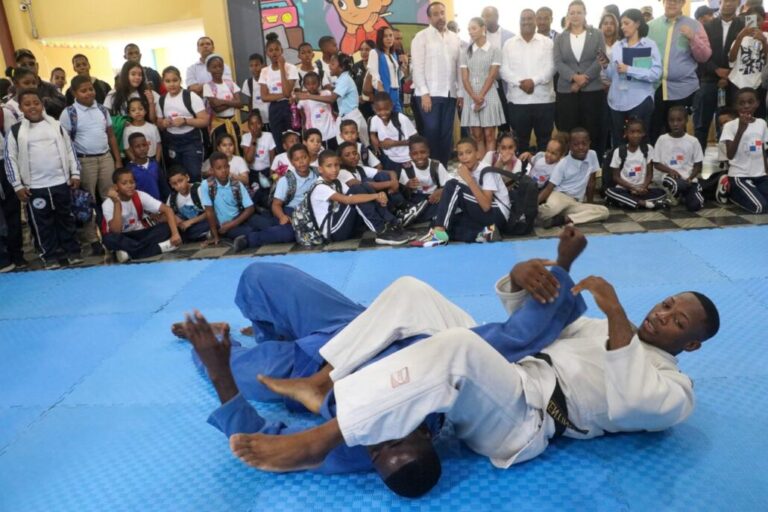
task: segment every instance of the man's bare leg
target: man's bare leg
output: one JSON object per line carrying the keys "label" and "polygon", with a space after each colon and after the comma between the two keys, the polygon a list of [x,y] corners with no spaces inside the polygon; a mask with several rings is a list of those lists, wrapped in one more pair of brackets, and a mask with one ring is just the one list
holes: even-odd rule
{"label": "man's bare leg", "polygon": [[321,465],[328,453],[343,442],[343,437],[335,418],[319,426],[300,433],[281,436],[277,436],[261,434],[236,434],[230,437],[230,446],[233,453],[245,463],[250,466],[261,470],[273,472],[286,472],[310,469]]}
{"label": "man's bare leg", "polygon": [[309,377],[304,378],[284,379],[277,379],[262,375],[257,376],[258,380],[273,392],[299,402],[311,412],[319,414],[322,404],[327,393],[331,390],[333,383],[330,377],[330,373],[333,369],[332,365],[326,364],[316,373]]}

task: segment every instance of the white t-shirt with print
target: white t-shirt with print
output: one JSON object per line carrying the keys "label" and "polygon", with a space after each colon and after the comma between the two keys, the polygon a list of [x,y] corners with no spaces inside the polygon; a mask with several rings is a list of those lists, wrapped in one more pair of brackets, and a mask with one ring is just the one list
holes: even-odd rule
{"label": "white t-shirt with print", "polygon": [[[250,110],[259,110],[263,124],[267,124],[269,121],[269,111],[268,104],[261,100],[261,89],[257,78],[250,77],[244,81],[241,87],[241,93],[250,98]],[[251,90],[250,82],[253,82],[253,90]]]}
{"label": "white t-shirt with print", "polygon": [[531,158],[528,174],[536,183],[539,189],[543,188],[549,180],[551,175],[558,163],[558,162],[550,164],[546,162],[545,152],[539,152]]}
{"label": "white t-shirt with print", "polygon": [[[180,217],[185,220],[191,219],[197,216],[201,213],[198,209],[193,198],[193,194],[198,197],[198,201],[202,204],[202,200],[200,197],[200,190],[198,186],[196,191],[191,187],[189,194],[185,195],[181,193],[176,193],[176,206]],[[171,206],[171,196],[169,196],[166,201],[166,205]]]}
{"label": "white t-shirt with print", "polygon": [[[730,162],[728,175],[732,177],[759,177],[765,175],[765,146],[768,141],[768,128],[764,119],[755,119],[746,129],[742,136],[734,157]],[[734,141],[739,125],[739,118],[726,123],[723,127],[720,142]]]}
{"label": "white t-shirt with print", "polygon": [[[346,184],[351,180],[363,181],[357,172],[353,173],[347,169],[342,168],[340,171],[338,176],[338,180],[345,184]],[[377,169],[365,166],[358,166],[358,170],[362,169],[362,171],[369,180],[373,180],[375,176],[379,171]]]}
{"label": "white t-shirt with print", "polygon": [[[377,134],[379,141],[390,139],[396,141],[407,141],[409,138],[417,133],[413,124],[403,113],[393,113],[393,115],[398,115],[401,127],[402,135],[399,134],[397,128],[391,120],[387,124],[377,115],[372,117],[370,121],[370,132]],[[406,145],[402,146],[397,146],[383,150],[389,159],[397,163],[404,163],[410,160],[409,146]]]}
{"label": "white t-shirt with print", "polygon": [[[266,85],[267,89],[270,94],[278,94],[283,92],[282,76],[280,70],[273,70],[271,66],[265,66],[261,71],[258,83]],[[286,76],[288,80],[294,80],[298,81],[298,72],[296,66],[287,62],[285,65]],[[287,101],[287,97],[286,99],[280,101]]]}
{"label": "white t-shirt with print", "polygon": [[[270,157],[270,151],[274,150],[276,147],[272,134],[268,132],[263,132],[256,143],[256,151],[254,161],[250,164],[250,168],[254,170],[261,171],[270,168],[271,164]],[[252,134],[249,131],[242,136],[241,147],[246,148],[250,146],[252,142]]]}
{"label": "white t-shirt with print", "polygon": [[123,134],[123,147],[128,148],[129,146],[129,138],[132,133],[142,133],[145,137],[149,144],[148,156],[152,158],[156,157],[157,153],[157,144],[161,143],[161,137],[158,129],[153,123],[146,122],[141,126],[134,126],[130,124],[126,124]]}
{"label": "white t-shirt with print", "polygon": [[[654,150],[653,161],[667,166],[678,172],[683,179],[687,179],[692,175],[694,164],[703,162],[703,154],[701,146],[698,139],[687,133],[680,137],[673,137],[668,133],[660,136],[656,143]],[[653,181],[660,185],[663,179],[666,174],[654,169],[654,174]]]}
{"label": "white t-shirt with print", "polygon": [[[195,118],[184,105],[183,98],[183,93],[181,92],[174,97],[169,93],[165,96],[164,105],[164,111],[158,105],[157,112],[158,118],[166,118],[175,119],[179,117],[190,119]],[[193,111],[197,114],[205,111],[205,105],[202,99],[195,92],[190,92],[190,100]],[[194,127],[187,125],[177,127],[172,126],[167,129],[169,134],[179,135],[188,133],[195,129]]]}
{"label": "white t-shirt with print", "polygon": [[[235,82],[225,82],[220,84],[216,84],[212,82],[209,82],[203,85],[203,98],[215,98],[225,100],[233,100],[235,94],[239,93],[240,89]],[[222,118],[229,118],[235,115],[235,107],[230,107],[220,112],[216,112],[215,116]]]}
{"label": "white t-shirt with print", "polygon": [[[337,127],[330,104],[314,100],[300,100],[297,105],[304,115],[304,129],[317,128],[321,133],[324,141],[333,139],[338,133]],[[333,93],[327,90],[323,90],[319,92],[321,96],[329,96]]]}
{"label": "white t-shirt with print", "polygon": [[[501,175],[497,173],[487,173],[484,178],[481,185],[480,180],[482,171],[490,166],[480,161],[471,174],[476,183],[480,186],[481,190],[493,191],[493,205],[499,208],[505,218],[509,219],[511,205],[508,191]],[[461,177],[457,177],[458,181],[466,185],[466,183]]]}
{"label": "white t-shirt with print", "polygon": [[[144,228],[132,199],[121,201],[122,232],[138,231]],[[162,203],[145,192],[139,191],[135,191],[139,196],[142,206],[143,212],[151,214],[159,212],[162,205]],[[106,199],[102,205],[103,214],[108,227],[110,222],[114,217],[114,204],[112,199]]]}
{"label": "white t-shirt with print", "polygon": [[[648,144],[648,157],[646,158],[643,154],[641,147],[639,147],[634,151],[630,151],[627,147],[627,156],[623,168],[620,169],[621,176],[625,181],[634,186],[642,186],[645,182],[648,164],[653,162],[653,158],[654,150],[652,146]],[[621,164],[620,151],[617,149],[613,154],[610,166],[613,169],[619,168]]]}
{"label": "white t-shirt with print", "polygon": [[[442,188],[451,179],[453,179],[448,173],[442,163],[438,162],[437,175],[439,183],[434,183],[430,171],[430,167],[433,160],[430,159],[429,163],[424,169],[420,169],[415,162],[411,161],[411,167],[414,172],[415,178],[419,180],[420,184],[420,189],[417,191],[426,194],[432,194],[438,187]],[[404,185],[408,184],[409,179],[404,169],[400,176],[400,183]]]}
{"label": "white t-shirt with print", "polygon": [[[310,199],[310,203],[319,228],[332,206],[332,211],[336,211],[339,207],[339,203],[335,203],[331,204],[329,200],[331,196],[337,192],[333,187],[325,183],[320,179],[320,183],[312,192]],[[346,195],[349,189],[345,183],[341,181],[341,194]],[[325,224],[324,235],[329,238],[330,222]]]}

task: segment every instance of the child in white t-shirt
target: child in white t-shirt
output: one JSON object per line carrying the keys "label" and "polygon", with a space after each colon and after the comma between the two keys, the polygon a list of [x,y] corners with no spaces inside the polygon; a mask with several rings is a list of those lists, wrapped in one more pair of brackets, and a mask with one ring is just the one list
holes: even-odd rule
{"label": "child in white t-shirt", "polygon": [[264,57],[258,53],[254,53],[249,56],[249,69],[252,76],[245,80],[241,87],[241,94],[250,98],[249,111],[258,110],[261,116],[266,131],[269,131],[268,125],[269,123],[269,105],[262,100],[261,93],[261,88],[258,82],[260,77],[261,71],[265,65]]}
{"label": "child in white t-shirt", "polygon": [[630,119],[626,124],[626,133],[627,145],[622,145],[614,151],[610,165],[615,185],[606,189],[606,197],[622,207],[633,209],[645,208],[649,209],[668,208],[670,204],[665,198],[666,193],[663,189],[651,187],[653,175],[653,147],[643,141],[646,132],[643,122],[638,119]]}
{"label": "child in white t-shirt", "polygon": [[[230,134],[225,133],[216,140],[216,151],[223,153],[227,156],[230,168],[230,176],[241,182],[244,186],[249,187],[249,167],[244,158],[235,154],[235,139]],[[203,163],[203,177],[208,178],[212,175],[210,159]]]}
{"label": "child in white t-shirt", "polygon": [[284,133],[283,132],[282,141],[283,152],[275,156],[270,167],[272,182],[276,183],[279,178],[285,175],[288,170],[292,167],[288,152],[292,146],[300,143],[301,139],[298,133],[292,131],[288,131]]}
{"label": "child in white t-shirt", "polygon": [[669,132],[659,137],[654,148],[654,173],[653,182],[663,187],[667,192],[673,204],[682,198],[688,211],[698,211],[703,207],[704,203],[701,186],[699,182],[703,164],[703,153],[699,140],[685,132],[688,119],[686,108],[682,106],[674,106],[668,110],[668,120]]}
{"label": "child in white t-shirt", "polygon": [[[109,196],[102,204],[103,217],[102,224],[102,242],[108,250],[116,251],[117,260],[122,263],[132,259],[146,258],[175,250],[182,242],[176,222],[176,218],[171,208],[143,192],[136,190],[136,183],[130,169],[120,168],[115,171],[113,177],[114,186],[110,189]],[[166,221],[150,227],[146,220],[146,214],[162,213]]]}
{"label": "child in white t-shirt", "polygon": [[[303,99],[297,102],[302,118],[302,124],[305,129],[317,128],[320,132],[323,140],[323,146],[327,149],[335,150],[337,146],[336,141],[337,131],[336,124],[330,104],[312,99]],[[325,90],[320,91],[320,78],[316,73],[310,72],[304,77],[304,87],[308,93],[312,95],[331,96],[331,91]]]}
{"label": "child in white t-shirt", "polygon": [[156,125],[146,121],[146,112],[144,108],[143,103],[140,98],[133,98],[128,101],[128,114],[132,120],[126,124],[123,131],[123,139],[122,144],[129,161],[134,161],[134,155],[130,152],[129,138],[132,133],[142,133],[149,144],[149,151],[147,156],[154,159],[160,164],[162,160],[162,147],[160,134]]}
{"label": "child in white t-shirt", "polygon": [[532,178],[540,190],[546,186],[552,173],[559,162],[567,152],[567,143],[565,137],[557,137],[549,140],[545,151],[536,153],[534,156],[527,152],[520,155],[520,160],[528,162],[528,168],[527,172],[528,176]]}
{"label": "child in white t-shirt", "polygon": [[374,110],[376,114],[370,121],[370,130],[371,145],[383,164],[385,170],[394,170],[399,177],[403,164],[409,161],[408,139],[417,133],[412,123],[404,114],[393,112],[393,105],[390,96],[384,92],[379,92],[374,97]]}
{"label": "child in white t-shirt", "polygon": [[768,207],[768,178],[766,174],[768,167],[765,156],[765,148],[768,141],[768,128],[764,119],[753,117],[760,101],[755,89],[741,89],[737,94],[735,100],[739,118],[729,122],[723,128],[720,140],[726,144],[727,154],[730,162],[728,174],[730,187],[729,196],[733,202],[752,214],[764,213]]}
{"label": "child in white t-shirt", "polygon": [[360,142],[358,123],[352,119],[346,119],[340,122],[339,130],[340,132],[336,139],[338,144],[345,142],[353,142],[357,144],[362,164],[379,170],[383,170],[383,166],[372,150]]}
{"label": "child in white t-shirt", "polygon": [[[206,67],[212,78],[210,82],[205,83],[203,87],[203,97],[206,101],[208,106],[213,112],[210,127],[211,139],[215,140],[225,133],[230,134],[238,142],[240,138],[240,124],[236,114],[242,106],[242,101],[239,88],[236,83],[224,77],[224,65],[223,58],[216,54],[211,54],[206,59]],[[236,143],[235,149],[236,153],[238,148]]]}
{"label": "child in white t-shirt", "polygon": [[254,201],[258,206],[267,207],[267,201],[271,185],[270,176],[270,168],[275,155],[276,145],[272,133],[263,131],[263,123],[259,111],[252,111],[248,118],[248,132],[243,135],[241,145],[242,152],[249,169],[249,180],[244,184],[251,187]]}
{"label": "child in white t-shirt", "polygon": [[427,139],[418,134],[409,138],[410,165],[405,166],[400,177],[400,184],[405,187],[406,193],[407,210],[403,218],[403,225],[408,227],[411,223],[429,221],[436,215],[438,206],[445,186],[452,178],[440,161],[430,159],[430,151]]}
{"label": "child in white t-shirt", "polygon": [[482,163],[488,166],[494,167],[514,173],[519,173],[522,169],[522,161],[516,157],[517,147],[516,140],[514,134],[510,132],[503,132],[498,136],[496,144],[496,150],[487,152],[483,158]]}
{"label": "child in white t-shirt", "polygon": [[180,165],[172,165],[169,171],[169,180],[172,190],[166,202],[175,214],[177,224],[183,240],[187,242],[199,240],[205,238],[210,230],[200,195],[200,183],[191,183],[189,175]]}

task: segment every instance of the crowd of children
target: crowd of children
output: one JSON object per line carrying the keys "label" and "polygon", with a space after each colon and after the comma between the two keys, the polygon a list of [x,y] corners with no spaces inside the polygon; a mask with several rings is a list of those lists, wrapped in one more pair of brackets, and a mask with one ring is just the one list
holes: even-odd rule
{"label": "crowd of children", "polygon": [[[210,51],[203,61],[211,80],[198,86],[199,94],[183,87],[180,71],[171,65],[162,71],[162,96],[154,90],[141,64],[127,60],[114,87],[90,76],[88,58],[80,53],[71,59],[76,74],[67,89],[61,69],[51,75],[70,102],[57,119],[48,115],[35,72],[23,67],[12,69],[13,88],[3,103],[0,134],[5,172],[1,172],[0,272],[27,265],[22,253],[22,205],[39,255],[46,269],[82,263],[81,241],[95,254],[112,251],[119,262],[175,250],[182,241],[216,245],[226,240],[238,251],[272,243],[319,244],[340,241],[370,231],[377,244],[434,247],[451,241],[488,242],[518,232],[521,221],[529,231],[534,219],[544,227],[602,221],[609,217],[608,207],[593,202],[600,191],[609,204],[631,209],[659,209],[682,203],[690,212],[703,208],[705,195],[732,201],[751,213],[765,213],[768,203],[765,150],[768,139],[766,121],[753,117],[761,101],[755,89],[745,88],[736,93],[735,110],[724,108],[719,112],[722,171],[705,180],[702,176],[703,151],[697,139],[686,133],[689,112],[681,106],[668,109],[668,132],[651,148],[642,122],[628,119],[623,142],[600,159],[590,148],[589,132],[581,128],[554,135],[542,153],[519,153],[514,133],[501,133],[490,151],[483,155],[475,138],[463,138],[455,147],[458,165],[455,175],[448,172],[444,163],[430,158],[432,149],[405,112],[394,83],[371,94],[372,114],[367,120],[360,110],[360,91],[352,77],[353,58],[337,52],[334,38],[321,39],[322,58],[313,63],[312,46],[301,44],[298,64],[286,62],[280,41],[274,33],[266,35],[266,57],[256,53],[249,57],[251,75],[239,86],[230,79],[223,57]],[[414,223],[430,223],[421,237],[409,236],[403,229]]]}

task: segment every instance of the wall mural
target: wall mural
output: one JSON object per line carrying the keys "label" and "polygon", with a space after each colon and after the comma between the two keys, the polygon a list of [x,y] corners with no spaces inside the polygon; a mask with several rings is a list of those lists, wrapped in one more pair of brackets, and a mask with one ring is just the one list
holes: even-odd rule
{"label": "wall mural", "polygon": [[335,38],[341,51],[348,54],[354,54],[365,39],[376,39],[376,32],[380,27],[391,26],[399,29],[403,32],[405,43],[409,42],[415,34],[427,24],[426,8],[431,0],[261,0],[262,27],[265,35],[273,31],[278,35],[286,51],[286,58],[296,57],[299,43],[306,41],[310,43],[317,49],[317,42],[321,36],[330,34]]}

